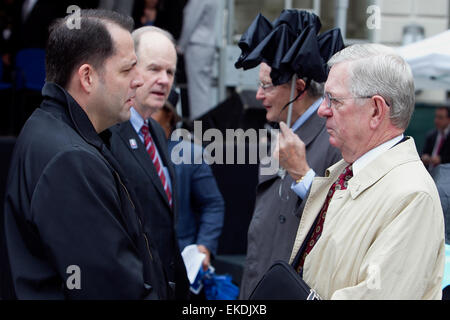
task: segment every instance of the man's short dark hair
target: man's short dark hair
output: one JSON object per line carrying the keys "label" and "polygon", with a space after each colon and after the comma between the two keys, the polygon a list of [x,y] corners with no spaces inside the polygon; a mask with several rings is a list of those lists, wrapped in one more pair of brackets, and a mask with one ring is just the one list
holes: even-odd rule
{"label": "man's short dark hair", "polygon": [[438,109],[446,110],[447,114],[447,118],[450,118],[450,107],[448,106],[441,106],[436,109],[440,110]]}
{"label": "man's short dark hair", "polygon": [[113,23],[131,32],[134,27],[134,22],[132,18],[113,11],[101,10],[81,10],[79,14],[80,19],[79,24],[79,28],[74,27],[69,23],[77,16],[72,15],[62,19],[58,19],[51,27],[46,53],[46,81],[55,83],[66,88],[74,70],[83,64],[87,63],[101,70],[104,64],[105,60],[115,54],[115,47],[111,36],[106,26],[106,23]]}

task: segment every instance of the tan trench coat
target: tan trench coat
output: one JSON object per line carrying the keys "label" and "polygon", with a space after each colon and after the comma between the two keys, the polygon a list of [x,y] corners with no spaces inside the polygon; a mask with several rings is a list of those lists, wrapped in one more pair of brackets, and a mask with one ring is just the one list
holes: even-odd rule
{"label": "tan trench coat", "polygon": [[[333,197],[328,210],[322,235],[313,249],[305,260],[303,278],[323,299],[441,299],[441,285],[445,260],[444,222],[440,200],[435,184],[423,165],[417,153],[413,139],[409,138],[406,142],[401,143],[381,155],[350,180],[347,191],[338,190]],[[328,169],[326,178],[315,178],[299,226],[291,258],[292,262],[322,206],[329,188],[347,164],[341,161]]]}

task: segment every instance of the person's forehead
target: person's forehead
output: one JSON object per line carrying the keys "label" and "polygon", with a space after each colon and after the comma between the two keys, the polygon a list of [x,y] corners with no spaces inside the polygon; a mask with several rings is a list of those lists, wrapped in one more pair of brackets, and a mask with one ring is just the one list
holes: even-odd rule
{"label": "person's forehead", "polygon": [[107,30],[108,30],[114,43],[117,45],[120,44],[125,41],[127,42],[127,45],[130,41],[133,42],[131,34],[129,31],[113,23],[106,23]]}
{"label": "person's forehead", "polygon": [[336,92],[340,92],[348,88],[349,76],[348,67],[349,69],[349,64],[344,62],[335,65],[331,68],[325,85],[325,91],[332,94]]}
{"label": "person's forehead", "polygon": [[150,31],[142,34],[139,42],[139,52],[145,52],[149,50],[157,51],[159,52],[164,51],[171,52],[173,51],[176,55],[175,47],[173,43],[164,35],[158,32],[154,31]]}
{"label": "person's forehead", "polygon": [[138,50],[139,50],[139,58],[140,62],[146,64],[158,62],[167,64],[174,68],[176,67],[176,61],[177,57],[175,48],[172,42],[164,36],[160,34],[154,32],[152,33],[147,33],[142,36]]}
{"label": "person's forehead", "polygon": [[115,49],[113,54],[109,59],[115,60],[119,63],[130,63],[136,60],[136,56],[134,48],[134,44],[131,35],[127,30],[117,27],[115,28],[111,28],[110,30]]}
{"label": "person's forehead", "polygon": [[260,75],[260,80],[264,80],[271,81],[270,72],[271,74],[271,67],[264,63],[261,63],[260,68],[259,77]]}

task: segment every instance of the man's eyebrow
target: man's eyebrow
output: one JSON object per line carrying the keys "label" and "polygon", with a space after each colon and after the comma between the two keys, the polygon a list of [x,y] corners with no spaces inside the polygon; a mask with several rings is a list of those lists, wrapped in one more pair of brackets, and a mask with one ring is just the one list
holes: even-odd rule
{"label": "man's eyebrow", "polygon": [[154,62],[149,62],[151,63],[148,63],[146,67],[148,68],[152,67],[156,67],[159,68],[160,66],[160,65]]}
{"label": "man's eyebrow", "polygon": [[123,68],[123,69],[127,69],[135,67],[137,64],[137,60],[131,60],[133,61],[128,61],[124,63]]}

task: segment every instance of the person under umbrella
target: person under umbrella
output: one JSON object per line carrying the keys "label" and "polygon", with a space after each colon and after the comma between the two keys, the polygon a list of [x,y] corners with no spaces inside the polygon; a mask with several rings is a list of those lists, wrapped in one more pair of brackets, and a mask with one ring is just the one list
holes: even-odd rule
{"label": "person under umbrella", "polygon": [[[321,27],[320,19],[313,13],[297,10],[286,10],[272,23],[259,14],[242,37],[239,43],[242,53],[235,65],[238,68],[250,69],[260,65],[260,84],[255,98],[261,100],[267,111],[266,118],[269,122],[287,122],[294,133],[304,141],[309,165],[317,175],[323,175],[326,169],[341,159],[340,152],[329,144],[329,139],[324,120],[318,117],[317,110],[322,101],[323,91],[323,83],[327,77],[328,70],[326,63],[329,57],[343,48],[343,41],[339,29],[334,29],[319,35]],[[303,208],[303,204],[308,176],[302,180],[304,167],[290,169],[288,176],[285,170],[279,170],[278,174],[270,175],[260,174],[254,213],[249,228],[247,254],[240,290],[240,299],[248,299],[267,269],[277,260],[289,260]]]}

